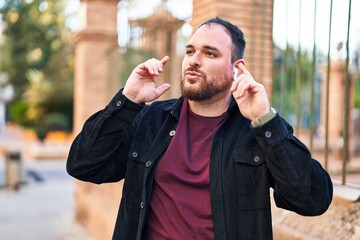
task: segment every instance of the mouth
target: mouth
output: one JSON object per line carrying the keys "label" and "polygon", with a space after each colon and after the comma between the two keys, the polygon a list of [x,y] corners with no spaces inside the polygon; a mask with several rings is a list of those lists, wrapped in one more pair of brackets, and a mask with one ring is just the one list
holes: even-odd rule
{"label": "mouth", "polygon": [[202,77],[202,76],[199,72],[193,71],[186,71],[185,73],[185,77],[190,81],[194,81]]}

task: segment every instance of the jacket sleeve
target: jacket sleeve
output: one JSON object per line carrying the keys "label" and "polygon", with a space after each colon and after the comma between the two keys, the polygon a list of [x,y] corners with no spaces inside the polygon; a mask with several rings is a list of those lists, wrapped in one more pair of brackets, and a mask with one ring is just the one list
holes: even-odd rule
{"label": "jacket sleeve", "polygon": [[126,170],[128,150],[130,146],[132,138],[132,133],[135,126],[135,119],[139,112],[143,109],[144,105],[135,104],[129,100],[119,91],[105,108],[91,116],[85,123],[81,131],[74,140],[71,146],[67,160],[66,167],[68,173],[72,176],[80,180],[96,183],[116,182],[124,178]]}
{"label": "jacket sleeve", "polygon": [[333,186],[329,175],[323,168],[319,162],[313,159],[307,147],[294,136],[292,127],[277,114],[276,117],[260,127],[252,128],[256,138],[268,157],[267,165],[274,180],[274,198],[277,206],[306,216],[313,216],[322,214],[327,210],[332,200],[333,192]]}

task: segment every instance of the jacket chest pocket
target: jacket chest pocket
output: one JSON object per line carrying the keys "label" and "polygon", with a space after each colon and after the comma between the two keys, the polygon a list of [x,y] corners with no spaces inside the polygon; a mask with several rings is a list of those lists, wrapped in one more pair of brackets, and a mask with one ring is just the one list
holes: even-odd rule
{"label": "jacket chest pocket", "polygon": [[239,209],[246,210],[251,210],[268,208],[270,207],[269,192],[269,172],[266,163],[266,158],[264,153],[260,150],[246,151],[244,150],[235,152],[234,155],[236,182],[234,192],[237,192],[236,196],[237,200],[236,201],[239,206]]}
{"label": "jacket chest pocket", "polygon": [[256,187],[260,185],[267,180],[267,173],[266,158],[263,152],[260,149],[252,151],[242,150],[234,152],[233,159],[235,163],[235,168],[237,179],[237,183],[241,186],[249,186]]}

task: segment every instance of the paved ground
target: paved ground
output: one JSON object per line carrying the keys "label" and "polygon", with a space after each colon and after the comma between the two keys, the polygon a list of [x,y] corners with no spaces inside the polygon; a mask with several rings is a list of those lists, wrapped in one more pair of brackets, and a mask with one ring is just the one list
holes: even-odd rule
{"label": "paved ground", "polygon": [[[65,161],[57,160],[53,161],[45,161],[27,162],[26,165],[27,170],[31,170],[31,173],[37,175],[37,180],[28,175],[27,183],[21,185],[19,190],[15,191],[2,188],[0,190],[0,240],[61,240],[88,240],[92,239],[87,233],[85,229],[75,221],[74,212],[74,185],[73,180],[64,172]],[[0,171],[4,168],[0,165]]]}
{"label": "paved ground", "polygon": [[[73,180],[65,171],[65,158],[62,154],[68,147],[69,143],[42,145],[37,142],[24,140],[20,129],[11,128],[4,130],[0,130],[0,240],[94,240],[79,223],[75,221],[75,213],[74,198],[75,188]],[[18,191],[10,190],[4,187],[5,181],[5,172],[4,149],[20,149],[31,154],[47,153],[42,156],[53,156],[48,159],[46,157],[39,160],[35,160],[27,155],[23,155],[24,170],[26,183],[20,186]],[[360,158],[352,159],[351,167],[352,171],[348,172],[348,183],[356,184],[357,188],[360,186]],[[341,161],[332,160],[330,166],[333,179],[341,180]],[[59,154],[60,158],[54,159],[54,154]]]}
{"label": "paved ground", "polygon": [[[39,160],[23,159],[25,178],[25,183],[20,185],[19,190],[11,190],[4,187],[5,181],[5,165],[4,154],[0,154],[0,240],[94,240],[80,224],[75,221],[75,213],[74,198],[75,188],[73,180],[65,171],[65,159],[59,159],[53,160],[49,159]],[[11,132],[0,132],[0,148],[13,148],[18,145],[31,147],[30,143],[19,142],[17,138],[17,131]]]}

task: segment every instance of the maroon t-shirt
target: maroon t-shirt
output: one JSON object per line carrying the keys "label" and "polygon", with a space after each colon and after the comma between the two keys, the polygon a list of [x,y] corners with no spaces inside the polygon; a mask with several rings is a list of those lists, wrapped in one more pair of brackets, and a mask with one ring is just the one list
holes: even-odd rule
{"label": "maroon t-shirt", "polygon": [[214,135],[226,116],[226,113],[218,117],[205,117],[194,114],[188,108],[188,102],[185,100],[183,104],[178,127],[176,132],[167,150],[163,156],[159,161],[155,174],[153,187],[153,191],[145,233],[145,239],[149,240],[170,239],[214,239],[210,192],[210,185],[209,170],[212,142]]}

